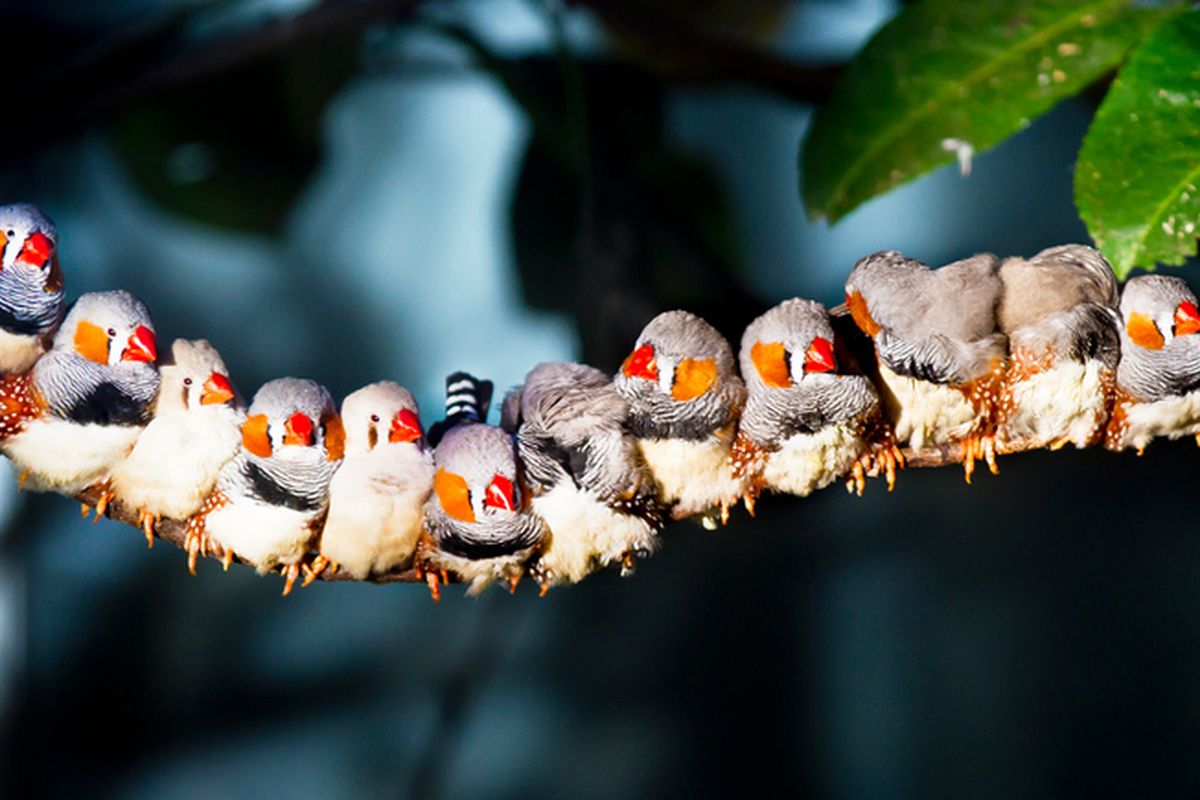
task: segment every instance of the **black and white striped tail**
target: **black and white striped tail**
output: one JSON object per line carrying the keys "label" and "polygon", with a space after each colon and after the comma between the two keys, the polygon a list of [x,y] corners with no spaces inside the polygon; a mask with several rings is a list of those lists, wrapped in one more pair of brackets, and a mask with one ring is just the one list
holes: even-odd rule
{"label": "black and white striped tail", "polygon": [[426,437],[434,447],[446,431],[457,425],[472,422],[485,422],[490,405],[494,387],[491,381],[478,379],[468,373],[459,371],[448,376],[446,380],[445,418],[431,426]]}

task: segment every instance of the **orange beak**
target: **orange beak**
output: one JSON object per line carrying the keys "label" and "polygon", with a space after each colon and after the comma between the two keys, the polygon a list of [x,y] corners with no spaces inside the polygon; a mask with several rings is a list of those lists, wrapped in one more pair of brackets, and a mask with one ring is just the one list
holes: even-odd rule
{"label": "orange beak", "polygon": [[646,344],[636,349],[627,357],[622,366],[622,372],[628,377],[635,377],[653,381],[657,381],[659,377],[653,345]]}
{"label": "orange beak", "polygon": [[209,405],[226,403],[234,398],[234,391],[227,377],[214,371],[203,386],[200,401],[201,405]]}
{"label": "orange beak", "polygon": [[153,362],[157,359],[155,333],[144,325],[138,327],[131,335],[127,341],[127,345],[121,356],[122,360],[138,362]]}
{"label": "orange beak", "polygon": [[27,238],[17,259],[40,268],[44,267],[51,256],[54,248],[49,238],[38,231]]}
{"label": "orange beak", "polygon": [[422,435],[421,426],[418,415],[409,409],[401,409],[392,419],[388,437],[388,441],[394,443],[400,442],[405,443],[417,441]]}
{"label": "orange beak", "polygon": [[488,486],[484,500],[485,507],[509,511],[514,511],[514,488],[512,482],[504,476],[496,474]]}
{"label": "orange beak", "polygon": [[1174,318],[1175,326],[1175,335],[1180,336],[1200,332],[1200,311],[1195,304],[1186,301],[1181,303],[1176,310]]}
{"label": "orange beak", "polygon": [[313,442],[314,425],[311,419],[303,413],[295,412],[285,423],[285,435],[283,439],[284,444],[307,446],[311,446]]}
{"label": "orange beak", "polygon": [[837,368],[832,343],[826,339],[817,336],[812,342],[805,354],[805,361],[804,368],[805,372],[813,373],[832,372]]}

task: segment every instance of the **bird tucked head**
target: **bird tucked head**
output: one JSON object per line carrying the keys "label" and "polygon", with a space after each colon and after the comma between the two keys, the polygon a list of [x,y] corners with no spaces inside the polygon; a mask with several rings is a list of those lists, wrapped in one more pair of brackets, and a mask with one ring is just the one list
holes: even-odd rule
{"label": "bird tucked head", "polygon": [[916,276],[931,273],[928,265],[894,250],[875,252],[860,259],[855,265],[845,284],[846,305],[856,325],[866,334],[873,337],[882,329],[876,318],[877,312],[872,312],[881,301],[886,301],[894,289]]}
{"label": "bird tucked head", "polygon": [[777,305],[752,322],[743,335],[740,353],[741,372],[751,391],[757,388],[786,389],[797,385],[810,376],[833,373],[838,369],[834,351],[834,335],[824,306],[817,302],[795,298]]}
{"label": "bird tucked head", "polygon": [[122,290],[83,294],[72,306],[53,342],[53,350],[72,352],[87,360],[103,366],[114,367],[120,365],[146,365],[152,368],[157,358],[155,331],[148,309],[138,298]]}
{"label": "bird tucked head", "polygon": [[381,381],[362,388],[347,396],[342,402],[341,415],[346,431],[346,454],[363,454],[379,448],[386,449],[389,445],[417,448],[423,445],[423,430],[420,422],[418,404],[410,391],[392,381]]}
{"label": "bird tucked head", "polygon": [[34,205],[21,203],[0,206],[0,270],[24,270],[36,277],[46,292],[59,292],[62,288],[62,274],[56,256],[57,232],[55,224]]}
{"label": "bird tucked head", "polygon": [[437,503],[443,513],[459,522],[472,523],[512,517],[522,510],[524,500],[521,490],[513,441],[511,436],[498,427],[470,422],[453,428],[443,436],[434,453],[435,472],[434,491]]}
{"label": "bird tucked head", "polygon": [[294,378],[280,378],[264,384],[255,395],[242,427],[243,447],[254,456],[287,460],[312,461],[317,458],[332,462],[342,460],[344,448],[345,433],[329,392],[322,386],[311,380]]}
{"label": "bird tucked head", "polygon": [[157,406],[158,413],[171,410],[186,411],[201,409],[239,409],[243,407],[242,400],[230,381],[227,369],[220,355],[208,341],[176,339],[172,344],[170,355],[160,369],[162,380]]}
{"label": "bird tucked head", "polygon": [[1196,297],[1181,278],[1158,275],[1147,275],[1134,278],[1127,282],[1121,297],[1120,309],[1126,339],[1137,347],[1149,350],[1161,350],[1176,338],[1200,333],[1200,311]]}
{"label": "bird tucked head", "polygon": [[627,396],[659,393],[681,403],[686,403],[716,392],[735,375],[732,351],[725,338],[703,319],[684,311],[669,311],[656,316],[644,329],[615,379],[618,388]]}

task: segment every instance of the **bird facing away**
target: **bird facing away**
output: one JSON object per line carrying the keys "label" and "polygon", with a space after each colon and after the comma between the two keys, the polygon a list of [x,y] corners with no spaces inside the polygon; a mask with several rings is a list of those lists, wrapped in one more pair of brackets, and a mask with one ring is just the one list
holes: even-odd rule
{"label": "bird facing away", "polygon": [[895,251],[882,251],[859,259],[846,283],[846,304],[857,326],[874,341],[884,391],[882,399],[899,443],[909,443],[914,449],[956,443],[961,444],[965,475],[969,483],[977,459],[984,459],[995,474],[995,429],[1000,389],[1005,369],[1006,339],[997,329],[996,311],[1002,292],[997,259],[992,254],[981,254],[935,269]]}
{"label": "bird facing away", "polygon": [[0,373],[19,373],[28,370],[46,349],[63,316],[65,304],[63,275],[56,252],[57,231],[52,221],[33,205],[23,203],[0,206]]}
{"label": "bird facing away", "polygon": [[1000,330],[1009,338],[1009,361],[1000,406],[998,437],[1001,444],[1017,443],[1024,449],[1044,445],[1056,450],[1070,443],[1080,448],[1100,443],[1109,417],[1120,350],[1117,282],[1109,263],[1099,252],[1085,245],[1064,245],[1043,250],[1030,259],[1007,258],[998,269],[1003,288],[997,315]]}
{"label": "bird facing away", "polygon": [[256,568],[260,575],[278,568],[285,577],[284,595],[289,594],[302,569],[310,571],[310,551],[327,509],[329,483],[342,459],[345,435],[329,391],[312,380],[284,377],[264,384],[254,397],[241,428],[241,445],[237,453],[220,471],[215,488],[198,513],[188,520],[186,545],[191,571],[200,553],[219,555],[227,566],[235,556]]}
{"label": "bird facing away", "polygon": [[748,394],[734,450],[736,467],[747,483],[746,503],[752,510],[754,498],[764,489],[805,496],[850,473],[849,485],[861,493],[866,473],[878,464],[892,488],[897,466],[904,463],[881,411],[877,393],[868,377],[839,369],[833,330],[825,307],[817,302],[796,298],[784,301],[754,320],[743,334],[739,359]]}
{"label": "bird facing away", "polygon": [[1133,278],[1125,284],[1121,299],[1121,354],[1117,372],[1117,398],[1106,435],[1106,446],[1113,451],[1134,447],[1140,454],[1154,437],[1178,438],[1193,435],[1200,446],[1200,334],[1200,310],[1195,296],[1184,281],[1175,277],[1149,275]]}
{"label": "bird facing away", "polygon": [[52,491],[71,496],[105,479],[112,468],[129,453],[150,417],[159,386],[154,327],[145,304],[124,290],[84,294],[70,309],[49,350],[29,372],[5,382],[2,400],[5,410],[0,422],[3,450],[24,478],[24,487],[37,491]]}
{"label": "bird facing away", "polygon": [[630,408],[606,374],[592,367],[575,363],[553,362],[537,365],[505,400],[502,426],[517,434],[518,453],[531,489],[533,511],[545,521],[550,538],[530,570],[544,591],[555,585],[577,582],[593,571],[618,562],[628,574],[636,557],[647,557],[657,549],[662,519],[654,481],[640,455],[636,439],[624,428]]}
{"label": "bird facing away", "polygon": [[616,389],[630,404],[627,428],[638,441],[639,449],[658,486],[659,496],[675,520],[699,514],[707,527],[716,527],[715,517],[726,522],[730,509],[744,494],[744,482],[735,476],[731,455],[739,417],[745,398],[745,386],[736,373],[733,354],[728,342],[711,325],[693,314],[679,310],[661,313],[647,324],[613,381]]}
{"label": "bird facing away", "polygon": [[534,556],[547,535],[543,521],[530,509],[512,436],[500,428],[476,422],[463,422],[445,431],[434,452],[434,491],[424,507],[427,536],[422,537],[416,557],[418,573],[424,577],[436,602],[439,596],[438,582],[448,580],[450,573],[469,585],[468,594],[477,594],[494,581],[505,581],[513,590],[524,573],[526,563]]}
{"label": "bird facing away", "polygon": [[149,546],[153,544],[154,528],[159,519],[185,520],[198,512],[214,486],[220,469],[237,453],[241,442],[241,425],[245,417],[245,405],[229,380],[228,370],[218,352],[207,340],[174,340],[169,357],[160,365],[161,384],[152,419],[141,434],[130,455],[116,465],[107,484],[110,494],[136,509]]}
{"label": "bird facing away", "polygon": [[329,511],[320,537],[319,556],[359,580],[410,565],[423,527],[423,507],[432,490],[434,469],[431,449],[425,443],[417,402],[409,390],[393,382],[383,381],[366,386],[344,398],[340,414],[346,431],[345,458],[331,481]]}

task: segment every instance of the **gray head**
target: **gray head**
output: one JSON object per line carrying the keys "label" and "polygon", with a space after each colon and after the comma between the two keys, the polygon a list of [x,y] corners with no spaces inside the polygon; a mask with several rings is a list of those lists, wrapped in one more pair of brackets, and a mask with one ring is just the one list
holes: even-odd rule
{"label": "gray head", "polygon": [[311,380],[287,377],[273,380],[263,385],[254,396],[243,425],[243,448],[260,459],[279,459],[309,462],[321,460],[331,462],[339,462],[343,455],[345,435],[331,396],[323,386]]}
{"label": "gray head", "polygon": [[389,381],[380,381],[357,390],[343,400],[341,414],[346,433],[346,455],[360,455],[377,449],[402,448],[419,448],[423,446],[423,431],[420,420],[418,404],[410,391],[396,383]]}
{"label": "gray head", "polygon": [[161,383],[156,412],[238,409],[244,408],[244,403],[229,379],[228,369],[216,349],[206,340],[194,340],[176,339],[172,344],[170,354],[160,367]]}
{"label": "gray head", "polygon": [[1178,278],[1159,275],[1135,277],[1126,283],[1121,299],[1121,355],[1118,367],[1118,384],[1142,400],[1155,400],[1168,396],[1185,394],[1200,389],[1200,335],[1200,309],[1195,296],[1184,281]]}
{"label": "gray head", "polygon": [[435,475],[435,500],[443,513],[462,522],[472,523],[483,520],[511,518],[521,511],[523,501],[513,440],[511,436],[498,427],[477,423],[458,425],[446,433],[434,451]]}
{"label": "gray head", "polygon": [[1119,289],[1113,269],[1105,257],[1098,251],[1090,246],[1079,244],[1067,244],[1044,249],[1029,260],[1032,265],[1044,266],[1070,267],[1086,277],[1087,288],[1083,299],[1115,307],[1118,303]]}
{"label": "gray head", "polygon": [[825,307],[818,302],[796,298],[780,303],[753,321],[743,334],[739,358],[742,375],[749,392],[790,388],[801,382],[836,371],[837,365],[833,347],[834,335]]}
{"label": "gray head", "polygon": [[29,204],[0,205],[0,327],[11,333],[25,335],[43,335],[51,332],[62,318],[64,306],[63,275],[56,253],[57,233],[54,224],[34,206]]}
{"label": "gray head", "polygon": [[148,309],[137,297],[123,290],[85,293],[73,305],[53,341],[52,349],[61,352],[73,352],[94,363],[112,367],[124,364],[154,364],[157,358],[154,326]]}
{"label": "gray head", "polygon": [[631,405],[630,426],[639,437],[701,439],[736,417],[744,397],[744,386],[735,371],[732,349],[719,332],[701,318],[684,311],[670,311],[658,315],[645,327],[613,381],[617,390]]}

